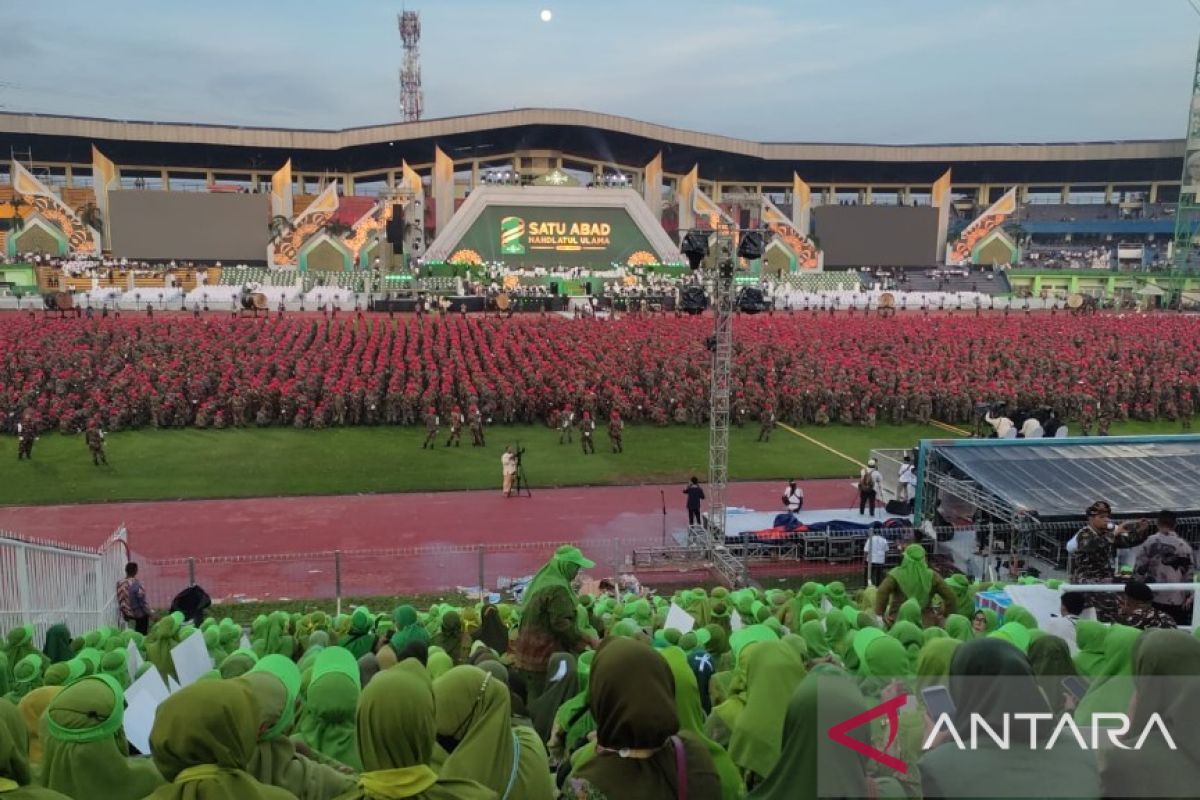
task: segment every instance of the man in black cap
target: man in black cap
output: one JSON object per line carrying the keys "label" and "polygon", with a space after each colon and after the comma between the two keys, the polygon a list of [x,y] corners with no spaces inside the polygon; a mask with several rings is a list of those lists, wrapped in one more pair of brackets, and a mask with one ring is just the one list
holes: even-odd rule
{"label": "man in black cap", "polygon": [[1156,608],[1153,602],[1154,595],[1148,585],[1141,581],[1133,580],[1126,584],[1123,593],[1119,596],[1120,612],[1117,620],[1122,624],[1141,629],[1164,628],[1177,628],[1176,622],[1170,614]]}
{"label": "man in black cap", "polygon": [[[1144,526],[1130,527],[1127,522],[1115,527],[1110,523],[1111,507],[1107,501],[1097,500],[1086,511],[1087,525],[1078,532],[1068,544],[1067,549],[1072,554],[1071,571],[1071,582],[1075,584],[1114,584],[1116,550],[1135,547],[1143,543],[1149,532]],[[1120,609],[1114,593],[1094,592],[1087,595],[1087,605],[1096,608],[1098,621],[1111,622],[1117,618]]]}

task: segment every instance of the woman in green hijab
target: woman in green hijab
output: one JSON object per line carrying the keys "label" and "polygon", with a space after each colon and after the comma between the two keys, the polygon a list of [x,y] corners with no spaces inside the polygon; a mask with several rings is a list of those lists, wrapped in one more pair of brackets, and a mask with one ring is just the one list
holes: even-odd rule
{"label": "woman in green hijab", "polygon": [[7,697],[12,703],[18,703],[28,693],[42,686],[45,663],[45,657],[39,653],[32,653],[19,660],[13,668],[13,682]]}
{"label": "woman in green hijab", "polygon": [[[576,547],[565,545],[558,548],[552,557],[536,574],[526,590],[517,638],[513,647],[513,667],[519,671],[526,684],[528,700],[534,701],[544,690],[549,657],[555,652],[580,652],[588,645],[598,644],[595,636],[580,627],[576,596],[572,584],[580,570],[596,566]],[[648,602],[638,600],[636,614],[639,625],[646,626],[651,616]]]}
{"label": "woman in green hijab", "polygon": [[720,798],[721,783],[706,744],[692,733],[681,730],[676,707],[672,673],[666,661],[647,644],[624,638],[607,641],[594,658],[590,703],[597,725],[595,755],[573,771],[564,794],[568,797],[605,798],[612,800],[657,800],[684,796],[678,780],[681,767],[677,758],[681,752],[686,766],[687,796],[693,798]]}
{"label": "woman in green hijab", "polygon": [[1200,741],[1192,733],[1200,712],[1200,641],[1179,630],[1147,630],[1135,644],[1133,670],[1135,685],[1135,696],[1129,737],[1137,737],[1147,728],[1151,715],[1158,714],[1167,731],[1171,733],[1174,743],[1169,746],[1157,731],[1136,749],[1110,748],[1104,754],[1101,778],[1105,797],[1194,797],[1196,793],[1196,776],[1200,767]]}
{"label": "woman in green hijab", "polygon": [[720,780],[722,800],[736,800],[744,794],[741,775],[728,752],[718,744],[703,735],[705,716],[702,706],[697,678],[689,666],[687,656],[681,648],[669,647],[659,653],[666,660],[674,678],[676,709],[679,719],[680,730],[689,732],[701,739],[711,755]]}
{"label": "woman in green hijab", "polygon": [[899,607],[896,617],[897,622],[908,622],[919,627],[923,627],[923,618],[921,605],[914,599],[911,598],[904,601]]}
{"label": "woman in green hijab", "polygon": [[560,652],[552,655],[548,663],[545,688],[542,695],[531,703],[528,710],[534,728],[544,742],[548,742],[551,736],[554,719],[559,707],[578,692],[578,683],[575,655]]}
{"label": "woman in green hijab", "polygon": [[144,640],[146,659],[156,667],[165,682],[169,678],[177,678],[171,650],[182,641],[183,615],[177,611],[158,620]]}
{"label": "woman in green hijab", "polygon": [[7,800],[72,800],[67,796],[55,791],[32,785],[32,774],[27,754],[28,748],[26,729],[15,706],[0,696],[0,796]]}
{"label": "woman in green hijab", "polygon": [[958,613],[947,616],[945,623],[945,631],[952,638],[961,642],[966,642],[976,637],[975,636],[970,619]]}
{"label": "woman in green hijab", "polygon": [[[1050,714],[1027,657],[1006,641],[988,637],[960,645],[951,660],[949,689],[954,705],[954,721],[958,731],[970,731],[973,714],[995,730],[1009,730],[1009,747],[1002,748],[987,736],[980,735],[973,749],[963,750],[947,739],[930,749],[919,761],[924,797],[964,798],[980,796],[980,781],[986,781],[986,794],[995,797],[1057,798],[1097,798],[1101,796],[1098,770],[1094,753],[1079,748],[1071,736],[1060,738],[1053,748],[1045,747],[1054,729],[1048,725],[1037,727],[1007,723],[1016,715]],[[1040,747],[1031,740],[1031,729],[1037,732]]]}
{"label": "woman in green hijab", "polygon": [[780,753],[780,739],[786,707],[779,699],[789,696],[805,677],[806,671],[803,663],[787,643],[776,641],[756,644],[747,671],[747,698],[744,708],[738,716],[730,738],[729,752],[734,761],[747,777],[748,785],[764,778],[771,772]]}
{"label": "woman in green hijab", "polygon": [[314,664],[308,688],[307,699],[301,713],[293,741],[300,743],[328,758],[359,771],[363,768],[356,739],[355,712],[360,694],[360,676],[357,662],[349,651],[339,645],[323,649]]}
{"label": "woman in green hijab", "polygon": [[220,675],[224,679],[230,679],[238,677],[250,671],[258,661],[258,656],[253,650],[245,649],[238,649],[229,655],[219,666]]}
{"label": "woman in green hijab", "polygon": [[249,688],[239,681],[199,681],[172,694],[158,707],[150,738],[153,760],[162,776],[170,782],[147,796],[147,800],[295,800],[295,796],[284,789],[260,783],[245,770],[255,750],[259,711]]}
{"label": "woman in green hijab", "polygon": [[300,800],[330,800],[354,786],[354,779],[334,769],[299,755],[287,735],[293,723],[300,686],[300,675],[296,664],[280,655],[268,655],[257,663],[255,668],[237,680],[250,688],[258,705],[259,719],[258,744],[245,769],[262,783],[285,789]]}
{"label": "woman in green hijab", "polygon": [[495,800],[497,793],[472,780],[438,775],[431,767],[436,739],[436,716],[433,686],[428,674],[415,659],[409,659],[382,673],[363,691],[357,713],[357,740],[364,771],[359,777],[356,788],[340,796],[339,800],[396,800],[400,798],[415,800]]}
{"label": "woman in green hijab", "polygon": [[1030,630],[1035,630],[1039,628],[1037,621],[1033,614],[1023,606],[1017,605],[1011,605],[1004,610],[1004,623],[1015,623],[1020,624]]}
{"label": "woman in green hijab", "polygon": [[128,748],[122,728],[124,713],[124,696],[121,686],[106,673],[75,682],[58,694],[45,711],[46,740],[40,782],[47,787],[72,797],[86,797],[90,800],[140,800],[165,782],[152,763],[145,759],[129,757]]}
{"label": "woman in green hijab", "polygon": [[69,660],[75,655],[70,645],[72,637],[67,626],[61,623],[51,626],[46,632],[43,651],[50,663],[57,663]]}
{"label": "woman in green hijab", "polygon": [[36,654],[41,655],[33,643],[34,633],[34,626],[30,624],[24,624],[10,630],[6,637],[6,651],[10,666],[14,668],[22,660],[30,655]]}
{"label": "woman in green hijab", "polygon": [[588,706],[588,694],[591,666],[595,651],[587,650],[579,658],[577,664],[578,692],[563,703],[556,713],[551,735],[548,741],[548,750],[553,764],[562,762],[584,743],[588,735],[595,730],[595,725]]}
{"label": "woman in green hijab", "polygon": [[411,642],[417,641],[428,643],[429,637],[424,627],[420,623],[417,611],[410,605],[400,605],[393,610],[393,620],[395,628],[390,641],[392,649],[398,654]]}
{"label": "woman in green hijab", "polygon": [[429,650],[428,654],[426,667],[432,680],[436,680],[453,668],[454,664],[450,656],[439,648]]}
{"label": "woman in green hijab", "polygon": [[865,695],[873,696],[892,681],[905,679],[912,674],[907,651],[898,639],[892,637],[877,628],[865,628],[856,634],[853,644],[853,650],[858,662],[858,674],[863,680],[862,684]]}
{"label": "woman in green hijab", "polygon": [[1128,709],[1133,690],[1132,670],[1134,645],[1141,633],[1139,629],[1119,624],[1111,624],[1104,640],[1104,657],[1087,692],[1081,700],[1074,714],[1075,721],[1081,725],[1091,725],[1093,713],[1124,713]]}
{"label": "woman in green hijab", "polygon": [[438,738],[449,754],[440,771],[441,778],[475,781],[496,792],[502,800],[552,800],[554,791],[545,749],[536,732],[526,726],[511,726],[511,706],[509,690],[489,674],[474,666],[463,665],[455,667],[433,682]]}
{"label": "woman in green hijab", "polygon": [[1076,625],[1076,639],[1078,652],[1073,659],[1077,670],[1080,675],[1089,678],[1099,675],[1104,658],[1104,641],[1108,633],[1109,626],[1094,620],[1077,620]]}
{"label": "woman in green hijab", "polygon": [[[750,792],[747,800],[794,800],[798,798],[902,798],[906,796],[898,783],[890,778],[874,779],[867,775],[867,761],[863,755],[831,740],[826,733],[832,725],[866,712],[870,705],[851,680],[841,674],[819,674],[809,673],[789,697],[781,730],[781,752],[774,768],[764,781]],[[869,726],[857,726],[847,734],[869,747]]]}
{"label": "woman in green hijab", "polygon": [[343,638],[339,639],[338,644],[350,651],[356,659],[374,651],[375,638],[374,629],[375,619],[367,607],[361,605],[355,609],[350,618],[350,628],[348,634]]}
{"label": "woman in green hijab", "polygon": [[909,668],[909,674],[914,673],[921,649],[924,644],[924,636],[920,627],[913,623],[903,620],[895,622],[887,634],[900,642],[904,647],[908,656]]}
{"label": "woman in green hijab", "polygon": [[826,613],[824,621],[824,632],[829,648],[839,659],[843,658],[846,651],[850,646],[853,638],[853,630],[849,621],[841,608],[834,608]]}
{"label": "woman in green hijab", "polygon": [[930,608],[934,594],[941,597],[943,614],[954,613],[957,609],[957,600],[955,594],[927,564],[925,550],[921,545],[911,544],[906,547],[901,563],[890,571],[877,588],[875,603],[875,613],[889,622],[893,621],[904,602],[911,599],[915,601],[922,612]]}
{"label": "woman in green hijab", "polygon": [[430,643],[441,648],[457,666],[465,661],[469,645],[469,641],[463,628],[461,617],[457,611],[447,611],[442,616],[439,630],[432,638]]}
{"label": "woman in green hijab", "polygon": [[1061,685],[1064,678],[1077,677],[1078,673],[1072,660],[1067,642],[1058,636],[1047,634],[1032,642],[1029,647],[1028,654],[1034,672],[1053,713],[1058,714],[1064,710],[1065,702],[1065,691]]}

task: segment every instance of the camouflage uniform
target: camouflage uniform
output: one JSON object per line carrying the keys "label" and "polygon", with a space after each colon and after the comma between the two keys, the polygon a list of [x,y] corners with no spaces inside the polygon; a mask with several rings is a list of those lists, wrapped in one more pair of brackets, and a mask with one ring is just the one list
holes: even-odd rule
{"label": "camouflage uniform", "polygon": [[438,415],[431,408],[425,415],[426,436],[421,449],[431,448],[435,448],[440,425],[440,421]]}
{"label": "camouflage uniform", "polygon": [[572,435],[574,422],[574,413],[570,405],[566,406],[561,414],[558,426],[560,435],[559,444],[570,443],[573,441]]}
{"label": "camouflage uniform", "polygon": [[31,421],[27,420],[18,424],[18,460],[27,459],[31,460],[33,447],[37,434],[36,424]]}
{"label": "camouflage uniform", "polygon": [[461,444],[461,433],[465,420],[458,406],[455,406],[450,416],[450,434],[445,446],[448,447],[452,444],[457,447]]}
{"label": "camouflage uniform", "polygon": [[757,440],[759,442],[769,442],[772,431],[773,432],[776,422],[775,412],[770,407],[764,410],[760,420],[760,433]]}
{"label": "camouflage uniform", "polygon": [[623,452],[623,444],[622,444],[624,424],[620,416],[615,413],[609,418],[608,429],[608,434],[613,453],[619,453]]}
{"label": "camouflage uniform", "polygon": [[86,430],[85,437],[86,443],[91,453],[94,465],[98,466],[101,464],[107,465],[106,455],[104,451],[104,433],[97,427],[93,425]]}
{"label": "camouflage uniform", "polygon": [[[1081,529],[1075,536],[1077,546],[1072,558],[1071,582],[1075,584],[1114,584],[1116,550],[1135,547],[1143,543],[1147,537],[1147,532],[1143,530],[1124,531],[1119,533],[1115,531],[1097,532],[1089,525]],[[1098,619],[1103,622],[1112,622],[1119,615],[1119,606],[1116,594],[1109,592],[1087,593],[1087,605],[1095,607]]]}
{"label": "camouflage uniform", "polygon": [[1156,628],[1176,628],[1177,624],[1169,614],[1151,605],[1143,603],[1134,608],[1119,613],[1116,621],[1122,624],[1144,630]]}
{"label": "camouflage uniform", "polygon": [[591,417],[589,412],[585,412],[580,424],[581,442],[582,452],[585,454],[595,454],[593,436],[596,426],[595,422]]}
{"label": "camouflage uniform", "polygon": [[485,446],[484,427],[483,414],[476,408],[472,408],[470,413],[469,422],[473,440],[473,446],[480,447]]}

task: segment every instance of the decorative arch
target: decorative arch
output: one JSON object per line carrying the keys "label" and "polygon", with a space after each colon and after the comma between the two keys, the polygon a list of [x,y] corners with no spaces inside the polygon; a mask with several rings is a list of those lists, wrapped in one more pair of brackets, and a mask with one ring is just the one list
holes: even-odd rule
{"label": "decorative arch", "polygon": [[6,240],[6,253],[10,258],[25,252],[36,252],[59,256],[66,256],[70,250],[70,244],[64,232],[55,225],[43,218],[40,214],[34,213],[25,218],[23,230],[10,234]]}
{"label": "decorative arch", "polygon": [[353,255],[347,246],[340,240],[327,234],[322,233],[305,241],[298,254],[299,270],[305,272],[351,271],[354,263]]}

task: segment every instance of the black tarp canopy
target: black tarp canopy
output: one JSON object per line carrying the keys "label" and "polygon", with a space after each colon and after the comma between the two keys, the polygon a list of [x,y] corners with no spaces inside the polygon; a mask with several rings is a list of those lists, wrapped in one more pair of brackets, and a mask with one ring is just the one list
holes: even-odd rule
{"label": "black tarp canopy", "polygon": [[983,491],[990,494],[1016,514],[1030,514],[1044,521],[1057,518],[1080,517],[1091,503],[1101,498],[1111,503],[1115,516],[1148,516],[1166,508],[1185,516],[1200,513],[1200,436],[1161,436],[1153,437],[1106,437],[1018,440],[977,439],[923,442],[923,470],[936,469],[942,458]]}

